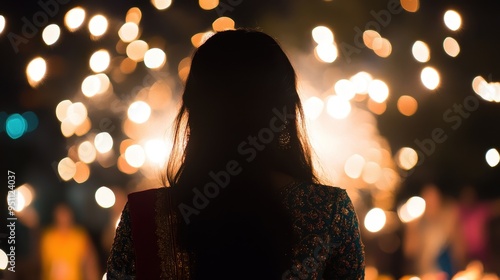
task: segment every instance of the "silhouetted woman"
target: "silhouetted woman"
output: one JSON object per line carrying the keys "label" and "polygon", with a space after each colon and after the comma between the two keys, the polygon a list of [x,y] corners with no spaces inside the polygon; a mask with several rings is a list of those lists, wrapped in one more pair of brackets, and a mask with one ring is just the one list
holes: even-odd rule
{"label": "silhouetted woman", "polygon": [[181,108],[175,121],[174,148],[166,170],[165,187],[130,194],[121,218],[108,262],[107,279],[364,279],[364,254],[358,228],[358,221],[350,199],[344,189],[320,185],[313,171],[300,100],[296,88],[296,75],[287,57],[275,40],[262,32],[245,30],[222,31],[212,36],[195,52],[183,96]]}

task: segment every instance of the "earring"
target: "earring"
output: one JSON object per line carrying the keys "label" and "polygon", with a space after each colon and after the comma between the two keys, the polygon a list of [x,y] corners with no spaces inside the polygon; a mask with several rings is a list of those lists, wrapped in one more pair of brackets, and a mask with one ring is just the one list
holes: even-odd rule
{"label": "earring", "polygon": [[288,121],[286,120],[282,130],[281,131],[278,137],[278,141],[279,147],[281,150],[287,150],[291,148],[291,143],[290,145],[291,139],[291,137],[288,128]]}

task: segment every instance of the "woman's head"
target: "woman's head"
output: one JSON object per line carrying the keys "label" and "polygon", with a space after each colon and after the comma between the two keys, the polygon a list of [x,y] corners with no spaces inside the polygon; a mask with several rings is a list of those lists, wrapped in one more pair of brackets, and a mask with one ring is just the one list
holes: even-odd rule
{"label": "woman's head", "polygon": [[[192,175],[198,172],[207,172],[232,160],[244,162],[257,170],[262,169],[284,172],[302,179],[314,179],[306,137],[303,133],[303,115],[299,97],[296,88],[296,75],[291,63],[277,42],[271,37],[261,32],[248,30],[231,30],[217,33],[208,39],[194,54],[189,75],[186,82],[181,108],[176,120],[174,145],[181,148],[173,152],[166,175],[171,186],[181,181],[184,175],[192,179]],[[279,139],[284,134],[291,136],[288,144],[280,147]]]}

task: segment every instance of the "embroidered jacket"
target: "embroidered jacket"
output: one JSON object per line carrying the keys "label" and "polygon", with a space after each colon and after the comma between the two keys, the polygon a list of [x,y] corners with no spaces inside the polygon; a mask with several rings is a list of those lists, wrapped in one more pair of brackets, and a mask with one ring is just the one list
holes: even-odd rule
{"label": "embroidered jacket", "polygon": [[[350,199],[345,190],[339,188],[309,183],[295,183],[286,188],[283,193],[283,202],[286,209],[292,214],[294,231],[298,234],[300,242],[292,249],[292,266],[287,271],[283,271],[282,279],[364,279],[364,249],[360,236],[357,217]],[[129,194],[129,199],[122,213],[107,265],[107,280],[121,279],[193,279],[192,270],[194,254],[184,250],[178,243],[176,234],[179,219],[175,213],[167,208],[172,207],[168,188],[160,188]]]}

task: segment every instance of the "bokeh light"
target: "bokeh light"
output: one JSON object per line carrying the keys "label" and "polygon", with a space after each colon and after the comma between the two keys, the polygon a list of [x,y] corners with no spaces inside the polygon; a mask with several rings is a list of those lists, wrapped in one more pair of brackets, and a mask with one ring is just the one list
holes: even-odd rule
{"label": "bokeh light", "polygon": [[116,199],[114,192],[106,186],[101,186],[103,187],[98,188],[95,193],[95,199],[98,205],[103,208],[108,208],[112,207],[115,203]]}
{"label": "bokeh light", "polygon": [[353,154],[355,155],[350,156],[345,163],[344,167],[344,171],[346,175],[353,179],[359,179],[361,175],[365,164],[365,160],[362,156],[358,154]]}
{"label": "bokeh light", "polygon": [[346,99],[339,96],[330,96],[327,101],[327,104],[326,109],[328,114],[335,119],[343,119],[347,118],[347,117],[351,111],[352,108],[350,102]]}
{"label": "bokeh light", "polygon": [[375,80],[370,81],[368,88],[368,93],[371,99],[376,102],[378,103],[382,103],[387,100],[387,99],[389,95],[389,89],[387,85],[384,81],[375,79]]}
{"label": "bokeh light", "polygon": [[312,36],[314,41],[318,44],[333,44],[334,42],[334,37],[333,33],[328,27],[324,26],[316,26],[312,31]]}
{"label": "bokeh light", "polygon": [[396,162],[399,167],[404,170],[409,170],[416,166],[418,162],[418,156],[417,152],[413,149],[409,147],[404,147],[400,149],[396,155]]}
{"label": "bokeh light", "polygon": [[144,148],[147,158],[153,163],[159,166],[163,166],[166,162],[168,158],[170,150],[171,150],[172,146],[172,144],[168,145],[167,144],[166,142],[161,140],[162,139],[154,139],[147,141]]}
{"label": "bokeh light", "polygon": [[402,95],[398,100],[397,105],[398,111],[403,115],[407,116],[411,116],[415,114],[418,108],[418,103],[416,99],[411,96],[407,95]]}
{"label": "bokeh light", "polygon": [[425,212],[426,207],[426,203],[424,199],[420,197],[416,196],[409,198],[404,204],[399,207],[398,211],[398,215],[401,221],[405,223],[407,223],[415,220],[421,217]]}
{"label": "bokeh light", "polygon": [[317,119],[322,112],[323,111],[324,103],[321,99],[315,96],[313,96],[309,98],[303,103],[305,117],[309,119],[309,120],[313,120]]}
{"label": "bokeh light", "polygon": [[27,122],[22,115],[15,113],[16,114],[12,114],[6,119],[5,128],[7,135],[12,139],[17,139],[24,135],[28,128],[28,124]]}
{"label": "bokeh light", "polygon": [[6,253],[1,249],[0,250],[0,270],[5,270],[7,268],[8,264],[8,257]]}
{"label": "bokeh light", "polygon": [[338,51],[337,47],[333,44],[320,44],[315,47],[315,54],[318,60],[327,63],[331,63],[335,61],[337,59],[338,55]]}
{"label": "bokeh light", "polygon": [[124,42],[128,43],[133,41],[137,39],[139,35],[139,29],[138,25],[134,22],[125,22],[121,27],[118,32],[120,39]]}
{"label": "bokeh light", "polygon": [[126,18],[125,22],[131,22],[136,24],[138,26],[142,18],[142,14],[141,10],[137,7],[132,7],[127,11]]}
{"label": "bokeh light", "polygon": [[59,26],[56,24],[50,24],[43,29],[42,36],[43,41],[49,46],[54,44],[55,43],[56,43],[60,36],[61,31]]}
{"label": "bokeh light", "polygon": [[0,15],[0,34],[2,33],[5,28],[6,24],[6,21],[4,16],[2,15]]}
{"label": "bokeh light", "polygon": [[226,30],[231,30],[235,29],[235,21],[228,17],[219,17],[219,18],[215,20],[212,24],[212,27],[215,32],[218,32]]}
{"label": "bokeh light", "polygon": [[74,176],[73,177],[74,181],[81,184],[82,183],[86,182],[90,176],[90,169],[88,165],[82,162],[76,162],[75,167],[76,165],[76,171]]}
{"label": "bokeh light", "polygon": [[199,6],[204,10],[211,10],[216,8],[219,4],[219,0],[199,0]]}
{"label": "bokeh light", "polygon": [[458,55],[460,52],[460,46],[458,42],[453,38],[451,37],[447,37],[443,42],[443,47],[445,51],[449,56],[454,57],[458,56]]}
{"label": "bokeh light", "polygon": [[350,100],[356,95],[356,91],[355,86],[350,80],[344,79],[340,79],[335,83],[334,88],[336,94],[341,97],[345,99]]}
{"label": "bokeh light", "polygon": [[144,62],[147,67],[151,69],[158,69],[162,67],[165,64],[166,60],[166,56],[164,51],[158,48],[151,48],[145,53],[144,58]]}
{"label": "bokeh light", "polygon": [[377,232],[381,230],[385,225],[386,221],[386,215],[384,211],[382,209],[378,208],[374,208],[367,212],[364,220],[364,224],[366,229],[371,232]]}
{"label": "bokeh light", "polygon": [[32,87],[36,87],[42,80],[45,76],[47,68],[46,62],[43,58],[39,57],[35,57],[28,65],[26,71],[27,78],[29,83]]}
{"label": "bokeh light", "polygon": [[431,67],[426,67],[422,70],[421,75],[421,80],[424,86],[430,90],[434,90],[439,86],[440,82],[440,76],[437,70]]}
{"label": "bokeh light", "polygon": [[143,61],[145,54],[149,48],[148,44],[145,41],[141,40],[135,40],[128,45],[126,49],[126,53],[129,58],[137,62]]}
{"label": "bokeh light", "polygon": [[461,27],[462,21],[461,17],[459,13],[453,10],[449,10],[445,12],[444,17],[444,22],[445,24],[450,30],[455,31],[459,29]]}
{"label": "bokeh light", "polygon": [[67,113],[69,106],[73,103],[69,100],[64,100],[60,102],[59,102],[57,106],[56,107],[56,115],[57,119],[61,122],[67,117]]}
{"label": "bokeh light", "polygon": [[373,30],[365,30],[363,33],[363,41],[366,47],[370,49],[373,49],[373,44],[375,40],[376,39],[380,39],[382,38],[380,34],[377,31]]}
{"label": "bokeh light", "polygon": [[164,10],[171,6],[172,2],[172,0],[151,0],[151,2],[156,9],[160,10]]}
{"label": "bokeh light", "polygon": [[499,151],[493,148],[489,150],[486,153],[485,157],[486,161],[490,167],[495,167],[499,164],[500,160],[500,156]]}
{"label": "bokeh light", "polygon": [[68,181],[72,179],[76,172],[76,166],[75,162],[68,157],[66,157],[61,160],[58,165],[58,171],[59,175],[64,181]]}
{"label": "bokeh light", "polygon": [[417,12],[419,8],[420,2],[419,0],[400,0],[400,3],[401,5],[406,11],[411,12]]}
{"label": "bokeh light", "polygon": [[417,41],[413,44],[412,49],[412,53],[415,59],[420,62],[424,63],[429,61],[430,59],[430,50],[427,44],[421,41]]}
{"label": "bokeh light", "polygon": [[97,154],[96,150],[93,144],[89,141],[83,141],[78,147],[78,156],[81,161],[88,164],[94,162],[96,158]]}
{"label": "bokeh light", "polygon": [[112,149],[113,145],[113,139],[109,133],[107,132],[101,132],[95,136],[94,143],[94,145],[96,149],[99,153],[106,153],[110,151]]}
{"label": "bokeh light", "polygon": [[128,114],[128,118],[132,121],[139,124],[145,123],[149,118],[151,114],[151,109],[149,105],[146,102],[142,101],[136,101],[130,105],[127,112]]}
{"label": "bokeh light", "polygon": [[67,12],[65,15],[64,19],[65,25],[69,31],[75,31],[80,28],[84,21],[86,15],[85,10],[80,7],[75,7]]}
{"label": "bokeh light", "polygon": [[72,124],[76,126],[80,125],[84,122],[87,117],[88,112],[86,107],[83,103],[79,102],[75,102],[77,103],[73,103],[68,107],[67,112],[67,118]]}
{"label": "bokeh light", "polygon": [[389,56],[392,52],[392,45],[388,39],[384,38],[376,38],[373,40],[372,47],[373,51],[380,57],[385,58]]}
{"label": "bokeh light", "polygon": [[102,36],[107,31],[108,27],[108,20],[102,15],[94,15],[90,20],[88,26],[90,32],[93,36],[98,37]]}
{"label": "bokeh light", "polygon": [[356,93],[359,94],[367,93],[368,91],[369,85],[373,78],[372,77],[369,73],[362,71],[357,73],[350,78],[350,81],[353,83],[355,90]]}
{"label": "bokeh light", "polygon": [[137,144],[133,144],[126,149],[125,154],[125,158],[128,164],[133,167],[138,168],[142,167],[145,163],[146,157],[144,150],[141,146]]}
{"label": "bokeh light", "polygon": [[90,68],[95,72],[97,73],[105,71],[109,66],[111,58],[109,52],[106,50],[102,49],[93,53],[89,61]]}

